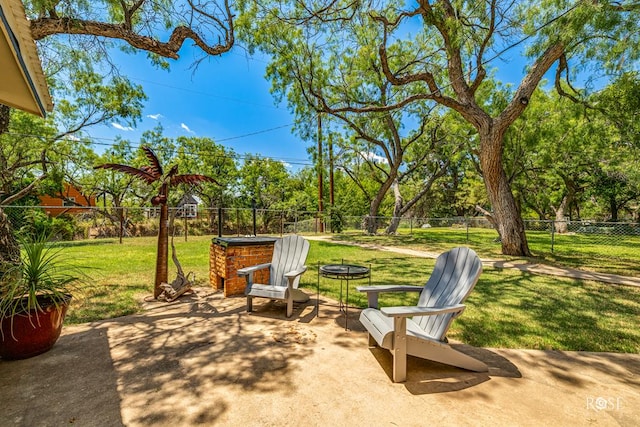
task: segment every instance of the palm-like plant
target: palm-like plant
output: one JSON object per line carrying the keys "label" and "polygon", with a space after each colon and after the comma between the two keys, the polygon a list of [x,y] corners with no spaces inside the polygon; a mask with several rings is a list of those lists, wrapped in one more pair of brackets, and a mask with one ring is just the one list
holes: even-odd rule
{"label": "palm-like plant", "polygon": [[61,248],[51,246],[49,236],[43,234],[30,238],[20,238],[23,250],[21,262],[4,272],[0,278],[0,318],[9,318],[20,313],[27,313],[32,310],[43,311],[43,304],[52,304],[56,306],[68,302],[73,291],[78,290],[78,284],[88,279],[83,268],[75,266],[66,260]]}
{"label": "palm-like plant", "polygon": [[215,179],[201,174],[178,174],[178,165],[175,165],[165,174],[156,154],[148,147],[141,147],[149,161],[149,165],[138,168],[122,164],[108,163],[94,167],[98,169],[109,169],[129,174],[134,176],[149,184],[161,182],[159,193],[151,198],[151,203],[155,206],[160,206],[160,217],[154,291],[154,297],[157,298],[163,291],[160,285],[168,282],[168,237],[169,221],[167,204],[169,187],[178,184],[198,184],[204,182],[212,182],[219,185]]}
{"label": "palm-like plant", "polygon": [[11,265],[0,274],[0,357],[7,359],[24,359],[47,351],[52,348],[60,335],[65,315],[73,294],[82,289],[81,285],[88,284],[90,279],[85,273],[85,268],[75,265],[64,253],[63,248],[51,244],[47,235],[42,234],[35,236],[23,236],[20,241],[23,250],[20,263]]}

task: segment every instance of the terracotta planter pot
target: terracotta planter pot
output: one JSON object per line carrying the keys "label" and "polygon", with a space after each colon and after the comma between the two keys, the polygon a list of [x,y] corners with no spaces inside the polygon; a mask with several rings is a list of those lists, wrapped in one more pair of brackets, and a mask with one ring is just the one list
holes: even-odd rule
{"label": "terracotta planter pot", "polygon": [[64,320],[71,297],[70,295],[65,303],[56,306],[48,299],[38,297],[42,309],[18,314],[12,317],[7,317],[0,320],[2,333],[0,337],[0,358],[11,360],[29,358],[50,350],[59,338]]}

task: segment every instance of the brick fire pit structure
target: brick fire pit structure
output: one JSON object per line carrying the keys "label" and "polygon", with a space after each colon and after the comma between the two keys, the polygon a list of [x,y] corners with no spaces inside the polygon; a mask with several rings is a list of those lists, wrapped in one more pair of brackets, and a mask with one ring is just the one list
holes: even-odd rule
{"label": "brick fire pit structure", "polygon": [[[244,295],[246,284],[246,277],[239,277],[236,273],[238,269],[271,262],[273,253],[274,244],[277,238],[269,237],[218,237],[213,239],[210,248],[210,285],[217,290],[223,290],[225,297],[231,296]],[[254,281],[258,283],[268,283],[269,275],[269,268],[254,273]]]}

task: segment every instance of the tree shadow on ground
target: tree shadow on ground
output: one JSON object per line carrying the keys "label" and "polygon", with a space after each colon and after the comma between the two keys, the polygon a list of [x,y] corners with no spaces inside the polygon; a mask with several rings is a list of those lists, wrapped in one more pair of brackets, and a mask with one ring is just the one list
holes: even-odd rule
{"label": "tree shadow on ground", "polygon": [[[216,390],[228,387],[254,393],[277,395],[295,393],[296,385],[292,378],[295,364],[310,354],[313,350],[308,346],[316,341],[313,332],[299,322],[281,323],[286,319],[284,310],[277,310],[278,315],[267,316],[247,313],[244,305],[239,306],[236,298],[216,299],[213,304],[205,302],[193,304],[187,314],[177,309],[175,313],[160,310],[157,314],[152,311],[127,320],[127,336],[120,337],[118,333],[119,325],[110,326],[112,352],[116,353],[116,366],[122,387],[127,390],[127,406],[139,409],[153,402],[153,410],[143,418],[132,419],[134,423],[144,425],[166,424],[183,425],[198,423],[214,423],[234,404]],[[177,402],[192,402],[191,411],[176,411],[182,404]],[[154,395],[163,397],[153,399]]]}
{"label": "tree shadow on ground", "polygon": [[29,359],[14,361],[0,361],[0,396],[3,424],[28,427],[40,425],[125,426],[121,414],[121,401],[118,389],[118,376],[111,359],[107,334],[102,327],[91,327],[63,335],[51,351]]}
{"label": "tree shadow on ground", "polygon": [[[1,394],[3,412],[18,420],[17,425],[39,425],[40,414],[55,416],[49,425],[60,425],[75,422],[85,425],[173,425],[216,424],[234,404],[223,390],[231,390],[235,393],[249,392],[275,399],[295,393],[297,385],[292,377],[299,363],[312,353],[315,336],[312,330],[300,321],[283,323],[285,315],[269,317],[252,315],[236,298],[223,298],[208,292],[207,299],[192,294],[173,303],[149,302],[143,314],[112,319],[69,328],[51,352],[25,362],[23,370],[17,369],[21,363],[0,362]],[[43,399],[43,384],[54,393],[50,400]]]}

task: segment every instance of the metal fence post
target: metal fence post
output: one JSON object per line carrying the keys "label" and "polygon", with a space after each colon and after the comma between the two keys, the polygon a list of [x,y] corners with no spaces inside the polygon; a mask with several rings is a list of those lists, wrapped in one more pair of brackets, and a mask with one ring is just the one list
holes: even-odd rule
{"label": "metal fence post", "polygon": [[236,222],[237,232],[237,236],[240,236],[240,223],[239,208],[236,208]]}
{"label": "metal fence post", "polygon": [[253,230],[253,236],[257,236],[256,215],[257,214],[256,203],[255,199],[252,199],[252,210]]}
{"label": "metal fence post", "polygon": [[466,217],[464,218],[466,229],[466,241],[468,244],[469,240],[469,221],[468,217]]}
{"label": "metal fence post", "polygon": [[119,243],[121,244],[123,243],[123,239],[124,219],[124,208],[120,207],[119,212],[120,216],[119,214]]}
{"label": "metal fence post", "polygon": [[551,252],[554,253],[554,247],[555,229],[555,221],[551,221]]}

